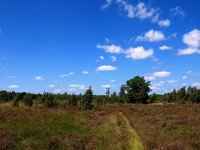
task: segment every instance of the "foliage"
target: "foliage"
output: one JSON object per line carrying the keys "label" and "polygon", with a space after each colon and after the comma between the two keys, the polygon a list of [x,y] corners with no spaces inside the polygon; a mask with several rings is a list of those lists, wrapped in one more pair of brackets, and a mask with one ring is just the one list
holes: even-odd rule
{"label": "foliage", "polygon": [[77,100],[78,100],[75,94],[71,94],[73,95],[69,98],[69,105],[72,106],[76,106],[77,104]]}
{"label": "foliage", "polygon": [[29,93],[27,94],[23,97],[24,104],[27,106],[31,107],[33,104],[34,95],[33,95]]}
{"label": "foliage", "polygon": [[119,97],[119,102],[125,103],[126,101],[127,103],[127,97],[126,90],[126,86],[124,85],[123,84],[120,88]]}
{"label": "foliage", "polygon": [[57,106],[56,105],[55,98],[53,94],[48,93],[44,93],[41,97],[42,103],[43,101],[44,106],[49,107]]}
{"label": "foliage", "polygon": [[82,110],[91,109],[93,108],[92,102],[93,98],[93,92],[91,87],[90,85],[89,89],[86,90],[85,94],[84,94],[82,99],[80,101],[79,106]]}
{"label": "foliage", "polygon": [[133,103],[147,103],[148,95],[148,93],[152,90],[148,87],[150,86],[150,82],[145,82],[144,77],[137,76],[131,79],[126,82],[126,88],[127,92],[128,102]]}

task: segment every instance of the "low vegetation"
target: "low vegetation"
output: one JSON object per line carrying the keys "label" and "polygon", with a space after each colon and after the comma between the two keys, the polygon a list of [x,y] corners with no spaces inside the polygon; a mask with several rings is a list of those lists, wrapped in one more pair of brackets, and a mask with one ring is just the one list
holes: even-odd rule
{"label": "low vegetation", "polygon": [[118,150],[129,149],[145,149],[149,150],[154,149],[161,149],[165,150],[172,149],[188,150],[192,149],[196,150],[200,149],[200,104],[174,104],[154,105],[150,104],[146,105],[142,104],[108,104],[100,106],[94,110],[80,111],[79,107],[64,107],[50,108],[34,106],[35,107],[29,107],[20,103],[18,107],[13,107],[9,104],[0,104],[0,149],[73,149],[71,150],[80,149],[114,149]]}

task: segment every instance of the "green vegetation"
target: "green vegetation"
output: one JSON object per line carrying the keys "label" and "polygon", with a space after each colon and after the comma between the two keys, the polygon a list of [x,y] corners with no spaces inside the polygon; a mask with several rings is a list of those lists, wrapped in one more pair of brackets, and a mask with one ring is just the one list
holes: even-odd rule
{"label": "green vegetation", "polygon": [[33,104],[34,95],[29,93],[27,93],[23,98],[24,104],[27,106],[31,107]]}
{"label": "green vegetation", "polygon": [[79,105],[79,106],[82,110],[91,109],[93,108],[92,102],[93,98],[93,92],[91,86],[90,86],[88,90],[86,90],[85,94],[84,94],[82,99],[80,100]]}
{"label": "green vegetation", "polygon": [[186,90],[186,87],[182,87],[179,91],[174,90],[170,93],[162,94],[164,95],[158,94],[147,95],[150,91],[150,82],[146,82],[143,77],[137,76],[129,80],[125,84],[120,87],[120,92],[118,93],[114,92],[110,94],[110,88],[107,88],[105,95],[93,95],[92,87],[90,87],[86,91],[84,95],[80,94],[78,95],[65,93],[63,94],[58,94],[48,93],[44,92],[43,94],[36,94],[21,92],[16,93],[14,92],[0,91],[0,103],[8,102],[12,102],[14,106],[18,106],[21,100],[24,104],[28,106],[37,105],[43,105],[47,107],[64,106],[62,107],[71,106],[79,106],[82,110],[91,109],[101,104],[118,103],[144,103],[142,104],[151,103],[159,103],[157,102],[166,103],[200,103],[200,90],[195,87],[189,86]]}
{"label": "green vegetation", "polygon": [[148,93],[152,90],[148,87],[150,86],[150,82],[145,82],[144,78],[142,77],[137,76],[132,79],[131,79],[126,82],[126,86],[128,102],[133,103],[147,103],[148,95]]}

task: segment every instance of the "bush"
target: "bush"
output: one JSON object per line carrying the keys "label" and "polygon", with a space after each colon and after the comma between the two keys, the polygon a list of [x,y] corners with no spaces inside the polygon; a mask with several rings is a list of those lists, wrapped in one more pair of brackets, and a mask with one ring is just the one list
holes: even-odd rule
{"label": "bush", "polygon": [[29,94],[26,94],[23,98],[24,104],[27,106],[31,107],[33,104],[33,97],[34,99],[33,95],[28,93]]}
{"label": "bush", "polygon": [[77,98],[75,94],[74,95],[73,93],[69,99],[69,105],[72,106],[76,106],[77,104]]}
{"label": "bush", "polygon": [[18,94],[17,94],[14,99],[13,106],[18,106],[19,104],[20,99],[20,95]]}
{"label": "bush", "polygon": [[56,104],[55,99],[53,95],[48,93],[44,93],[41,97],[41,101],[42,101],[44,106],[50,108],[48,107],[52,107],[56,106]]}

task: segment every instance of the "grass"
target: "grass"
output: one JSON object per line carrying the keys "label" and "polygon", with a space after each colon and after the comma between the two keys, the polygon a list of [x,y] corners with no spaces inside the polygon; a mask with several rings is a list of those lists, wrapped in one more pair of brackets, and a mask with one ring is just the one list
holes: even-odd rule
{"label": "grass", "polygon": [[156,106],[157,105],[127,104],[122,105],[116,104],[99,106],[96,110],[86,111],[80,111],[77,107],[55,108],[48,109],[41,107],[35,107],[29,108],[22,105],[18,107],[12,107],[8,104],[0,104],[0,149],[43,149],[68,149],[70,150],[83,149],[113,150],[111,149],[120,150],[161,149],[178,149],[185,150],[200,149],[200,105],[196,104],[179,104]]}
{"label": "grass", "polygon": [[137,134],[135,130],[133,129],[128,120],[123,114],[121,111],[119,114],[119,118],[120,117],[122,121],[120,122],[122,122],[121,125],[124,129],[125,127],[126,134],[125,132],[126,136],[126,145],[128,146],[126,146],[128,150],[143,150],[144,148],[140,138]]}

